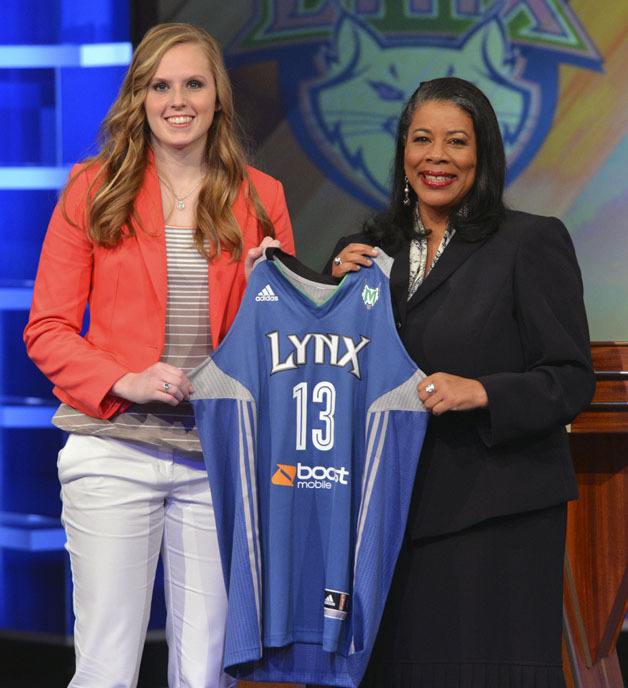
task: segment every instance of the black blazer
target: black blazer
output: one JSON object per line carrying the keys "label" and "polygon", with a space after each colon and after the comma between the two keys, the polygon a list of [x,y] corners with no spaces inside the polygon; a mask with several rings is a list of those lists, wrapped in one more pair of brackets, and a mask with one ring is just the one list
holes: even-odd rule
{"label": "black blazer", "polygon": [[[565,426],[590,403],[595,385],[591,362],[589,336],[583,301],[581,277],[570,236],[561,221],[510,210],[498,231],[481,242],[466,242],[456,235],[411,300],[407,301],[409,261],[408,244],[395,255],[391,275],[393,306],[400,336],[411,357],[426,374],[445,372],[480,380],[488,393],[488,410],[448,413],[430,420],[415,483],[415,491],[409,519],[409,534],[416,538],[457,531],[492,517],[547,507],[578,497]],[[363,233],[341,239],[333,252],[335,256],[350,242],[370,243]]]}

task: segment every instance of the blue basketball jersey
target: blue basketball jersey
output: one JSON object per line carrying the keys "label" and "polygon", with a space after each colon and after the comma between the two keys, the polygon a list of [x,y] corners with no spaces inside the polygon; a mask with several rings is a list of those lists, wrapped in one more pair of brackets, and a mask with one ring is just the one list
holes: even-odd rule
{"label": "blue basketball jersey", "polygon": [[225,670],[240,679],[305,683],[358,687],[372,649],[403,536],[415,473],[428,417],[418,397],[417,384],[424,377],[407,354],[397,334],[391,308],[388,276],[392,260],[382,252],[371,268],[348,274],[339,284],[308,270],[293,258],[273,248],[254,268],[236,319],[220,347],[192,374],[193,404],[212,491],[223,568],[229,600],[224,659]]}

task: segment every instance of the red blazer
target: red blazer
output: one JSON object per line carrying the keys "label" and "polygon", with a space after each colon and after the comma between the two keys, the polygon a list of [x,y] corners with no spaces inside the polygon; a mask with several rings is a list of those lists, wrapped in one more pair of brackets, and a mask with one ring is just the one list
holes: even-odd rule
{"label": "red blazer", "polygon": [[[37,274],[29,320],[24,333],[28,356],[54,384],[54,394],[61,400],[90,416],[108,418],[127,407],[129,402],[108,393],[113,384],[128,372],[140,372],[160,359],[164,345],[167,292],[166,248],[161,195],[156,169],[151,161],[136,201],[136,211],[144,229],[136,228],[135,236],[125,238],[115,249],[96,246],[87,234],[85,203],[88,187],[95,173],[90,171],[79,176],[66,195],[66,213],[79,227],[73,226],[65,220],[59,203],[55,208],[44,241]],[[261,237],[253,207],[244,201],[245,180],[233,207],[243,238],[243,259],[232,263],[230,253],[225,251],[208,266],[209,310],[213,346],[217,347],[233,321],[245,290],[244,257],[250,248],[260,245]],[[282,185],[276,180],[250,167],[248,174],[274,226],[284,251],[295,253],[292,230]],[[86,303],[89,307],[89,330],[81,336]],[[76,165],[73,175],[81,168]]]}

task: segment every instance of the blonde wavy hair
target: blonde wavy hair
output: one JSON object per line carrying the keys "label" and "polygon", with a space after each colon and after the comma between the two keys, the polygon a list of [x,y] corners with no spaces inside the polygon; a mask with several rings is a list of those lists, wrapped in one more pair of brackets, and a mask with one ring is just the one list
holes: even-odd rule
{"label": "blonde wavy hair", "polygon": [[191,43],[199,45],[206,54],[215,81],[218,105],[208,134],[205,155],[206,174],[199,191],[197,206],[197,226],[194,243],[200,253],[211,260],[225,250],[231,252],[234,261],[241,257],[243,244],[241,230],[231,210],[243,180],[248,182],[248,202],[252,204],[262,236],[274,236],[274,228],[246,171],[247,159],[236,132],[237,127],[231,87],[219,46],[213,37],[200,27],[181,23],[164,23],[150,29],[138,45],[117,97],[102,124],[100,153],[87,160],[81,172],[69,180],[65,193],[76,177],[88,169],[96,168],[98,172],[89,187],[87,205],[90,238],[99,246],[113,247],[120,243],[124,235],[135,235],[134,224],[143,229],[134,209],[135,199],[141,187],[147,165],[151,134],[144,107],[147,91],[161,59],[168,50],[177,45]]}

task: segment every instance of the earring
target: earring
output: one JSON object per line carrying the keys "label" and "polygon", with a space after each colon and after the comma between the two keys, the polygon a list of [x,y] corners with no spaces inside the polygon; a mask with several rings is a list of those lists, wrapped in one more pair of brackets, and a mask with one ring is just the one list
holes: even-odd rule
{"label": "earring", "polygon": [[467,202],[465,202],[457,209],[456,214],[457,219],[463,221],[467,219],[469,215],[469,206]]}
{"label": "earring", "polygon": [[403,201],[403,205],[405,206],[409,206],[410,204],[409,185],[409,181],[407,177],[405,177],[404,194]]}

